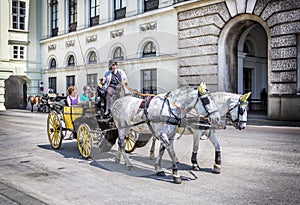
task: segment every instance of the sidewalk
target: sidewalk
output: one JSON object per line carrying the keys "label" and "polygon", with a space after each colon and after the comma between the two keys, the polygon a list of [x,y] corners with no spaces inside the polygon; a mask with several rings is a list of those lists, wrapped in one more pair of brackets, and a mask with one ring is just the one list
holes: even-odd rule
{"label": "sidewalk", "polygon": [[267,119],[267,114],[263,112],[259,111],[251,111],[249,112],[248,113],[248,118],[247,125],[253,125],[270,126],[287,126],[296,127],[300,127],[300,122],[294,121],[287,121],[271,120]]}

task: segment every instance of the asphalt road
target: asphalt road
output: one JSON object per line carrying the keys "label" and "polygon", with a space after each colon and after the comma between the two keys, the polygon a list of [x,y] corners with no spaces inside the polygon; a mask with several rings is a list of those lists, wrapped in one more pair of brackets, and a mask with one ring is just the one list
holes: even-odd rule
{"label": "asphalt road", "polygon": [[230,127],[225,130],[218,131],[218,138],[222,147],[222,174],[213,174],[214,150],[209,141],[201,141],[198,159],[202,170],[198,172],[190,171],[190,161],[192,145],[192,137],[187,135],[176,141],[176,152],[180,161],[179,168],[183,180],[181,184],[173,184],[169,169],[171,165],[168,155],[164,156],[163,165],[167,173],[167,177],[157,177],[154,173],[154,161],[149,159],[149,142],[145,147],[136,149],[134,153],[130,154],[130,159],[134,166],[134,171],[125,171],[123,160],[120,165],[113,162],[116,151],[115,145],[110,152],[101,154],[94,149],[91,160],[85,160],[80,157],[75,140],[64,141],[62,147],[58,150],[53,150],[50,146],[47,138],[46,127],[47,114],[30,113],[24,110],[9,110],[0,114],[0,204],[141,204],[300,204],[300,128],[271,126],[247,126],[246,130],[240,131]]}

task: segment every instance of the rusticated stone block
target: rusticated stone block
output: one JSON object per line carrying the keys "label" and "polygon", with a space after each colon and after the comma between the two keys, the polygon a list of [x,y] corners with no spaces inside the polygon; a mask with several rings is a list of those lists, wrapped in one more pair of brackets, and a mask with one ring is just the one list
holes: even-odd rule
{"label": "rusticated stone block", "polygon": [[297,74],[296,71],[286,71],[284,72],[271,72],[270,74],[270,78],[272,83],[287,83],[296,82],[297,78],[296,77]]}
{"label": "rusticated stone block", "polygon": [[193,37],[205,35],[219,35],[220,29],[214,25],[211,25],[207,26],[203,26],[191,29],[180,31],[179,32],[179,39],[181,39]]}
{"label": "rusticated stone block", "polygon": [[208,56],[193,57],[187,58],[181,58],[179,62],[179,66],[186,66],[203,65],[208,65],[217,64],[217,55],[210,55]]}
{"label": "rusticated stone block", "polygon": [[263,11],[267,4],[268,4],[269,0],[257,0],[254,10],[254,14],[258,15],[259,17],[262,11]]}
{"label": "rusticated stone block", "polygon": [[297,44],[296,35],[293,34],[293,35],[284,36],[274,37],[271,38],[271,46],[272,48],[277,47],[296,46],[295,45]]}
{"label": "rusticated stone block", "polygon": [[204,65],[202,66],[183,67],[180,67],[178,70],[178,75],[181,76],[196,75],[213,74],[217,74],[218,70],[216,69],[218,69],[217,65]]}
{"label": "rusticated stone block", "polygon": [[300,20],[300,9],[296,10],[290,11],[287,11],[273,14],[267,21],[268,26],[271,27],[277,24],[283,23],[287,22],[298,21]]}
{"label": "rusticated stone block", "polygon": [[271,51],[271,59],[275,59],[290,58],[295,58],[297,55],[297,51],[296,47],[289,47],[285,48],[273,48]]}
{"label": "rusticated stone block", "polygon": [[271,67],[272,71],[289,70],[296,70],[297,66],[297,60],[295,59],[287,59],[283,60],[272,60],[271,63]]}
{"label": "rusticated stone block", "polygon": [[198,8],[185,11],[179,13],[178,15],[178,19],[179,21],[182,20],[189,19],[201,16],[203,16],[211,14],[215,14],[219,13],[224,20],[224,21],[228,21],[231,18],[227,8],[225,4],[223,3],[218,3],[220,4],[215,4]]}
{"label": "rusticated stone block", "polygon": [[[270,2],[266,7],[261,15],[261,18],[265,20],[269,18],[272,14],[285,10],[289,10],[297,8],[300,8],[300,1],[298,0],[286,0],[282,1],[279,2],[277,1],[273,2]],[[289,21],[287,18],[286,21]]]}
{"label": "rusticated stone block", "polygon": [[179,48],[193,47],[198,46],[206,45],[211,44],[217,44],[218,42],[218,37],[216,36],[200,36],[202,37],[197,37],[189,39],[185,39],[179,40]]}
{"label": "rusticated stone block", "polygon": [[296,83],[293,83],[289,82],[291,83],[281,84],[273,84],[271,83],[268,88],[270,93],[273,94],[295,94],[297,91],[297,87]]}
{"label": "rusticated stone block", "polygon": [[218,51],[217,45],[212,45],[208,46],[204,46],[191,48],[181,49],[179,51],[179,57],[184,57],[195,56],[206,55],[213,54],[217,54],[217,49]]}
{"label": "rusticated stone block", "polygon": [[211,84],[217,84],[218,80],[217,82],[218,78],[217,75],[199,75],[197,76],[180,77],[179,76],[178,83],[181,85],[198,85],[202,82],[209,82]]}
{"label": "rusticated stone block", "polygon": [[291,22],[289,23],[278,25],[275,26],[270,29],[271,35],[272,36],[276,36],[290,34],[299,33],[300,31],[300,22]]}
{"label": "rusticated stone block", "polygon": [[225,24],[221,17],[217,14],[212,15],[208,16],[193,18],[195,19],[190,19],[182,21],[179,22],[179,27],[178,25],[179,30],[183,30],[184,29],[196,27],[213,24],[220,28],[222,28],[224,25]]}

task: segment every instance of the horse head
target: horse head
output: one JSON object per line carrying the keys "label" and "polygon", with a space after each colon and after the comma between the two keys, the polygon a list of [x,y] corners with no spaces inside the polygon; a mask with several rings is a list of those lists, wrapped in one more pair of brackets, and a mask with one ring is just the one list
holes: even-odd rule
{"label": "horse head", "polygon": [[201,112],[202,107],[205,111],[206,115],[205,117],[208,117],[208,120],[210,124],[214,126],[219,125],[220,125],[221,121],[221,116],[219,112],[218,107],[213,98],[208,90],[207,91],[206,85],[203,81],[199,86],[198,91],[198,98],[195,108],[198,113],[202,113]]}
{"label": "horse head", "polygon": [[245,129],[247,121],[247,109],[248,103],[247,99],[248,99],[251,93],[251,92],[245,94],[240,97],[237,103],[233,104],[233,105],[229,110],[227,115],[230,120],[232,121],[235,128],[240,130]]}

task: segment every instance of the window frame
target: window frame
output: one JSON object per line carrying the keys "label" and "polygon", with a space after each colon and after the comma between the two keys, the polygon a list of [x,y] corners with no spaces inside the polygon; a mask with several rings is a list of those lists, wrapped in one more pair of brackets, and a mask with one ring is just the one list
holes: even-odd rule
{"label": "window frame", "polygon": [[[155,43],[151,41],[149,41],[144,45],[142,53],[142,57],[152,57],[156,56],[157,51]],[[149,44],[150,48],[150,52],[146,52],[145,49],[146,51],[146,46],[147,48]]]}
{"label": "window frame", "polygon": [[126,17],[126,8],[127,0],[114,0],[114,20],[116,20],[121,19]]}
{"label": "window frame", "polygon": [[75,75],[67,75],[66,78],[66,90],[71,86],[75,86]]}
{"label": "window frame", "polygon": [[98,77],[97,73],[93,73],[91,74],[87,74],[86,77],[87,81],[87,85],[90,86],[92,90],[96,91],[96,90],[98,83]]}
{"label": "window frame", "polygon": [[[11,11],[12,23],[12,27],[13,29],[22,30],[26,30],[26,11],[27,13],[26,5],[26,1],[14,0],[13,0],[11,5],[12,13]],[[21,5],[24,4],[24,7],[21,8]],[[16,5],[13,4],[17,3],[16,4]]]}
{"label": "window frame", "polygon": [[52,87],[50,88],[52,88],[55,94],[57,91],[57,78],[55,77],[48,77],[48,88]]}
{"label": "window frame", "polygon": [[88,57],[88,64],[93,64],[97,63],[97,55],[95,51],[90,51]]}
{"label": "window frame", "polygon": [[159,0],[145,0],[143,1],[144,5],[144,12],[146,12],[158,9],[159,7]]}
{"label": "window frame", "polygon": [[[141,92],[145,94],[157,94],[157,69],[143,69],[145,70],[141,70]],[[146,72],[149,72],[150,76],[149,74],[150,78],[149,79],[145,79],[145,76]]]}
{"label": "window frame", "polygon": [[67,67],[72,67],[76,65],[76,61],[74,55],[70,55],[67,59]]}
{"label": "window frame", "polygon": [[26,49],[25,51],[25,46],[19,45],[13,45],[12,48],[12,58],[16,60],[25,60],[25,59],[26,54],[25,56]]}
{"label": "window frame", "polygon": [[[122,47],[119,46],[115,48],[113,52],[113,59],[118,60],[124,60],[124,53]],[[121,55],[116,55],[116,53],[120,50],[119,54]]]}
{"label": "window frame", "polygon": [[77,0],[69,0],[69,32],[72,32],[77,30]]}
{"label": "window frame", "polygon": [[[90,17],[89,15],[90,21],[90,27],[94,26],[99,25],[99,21],[100,13],[99,15],[100,0],[90,0],[89,3],[89,8],[90,14],[89,12]],[[94,16],[93,14],[94,12]]]}
{"label": "window frame", "polygon": [[[57,67],[57,63],[55,58],[52,58],[49,63],[49,69],[55,69]],[[55,64],[52,63],[55,62]]]}
{"label": "window frame", "polygon": [[58,34],[58,1],[56,0],[51,0],[50,4],[51,24],[51,37],[57,36]]}

